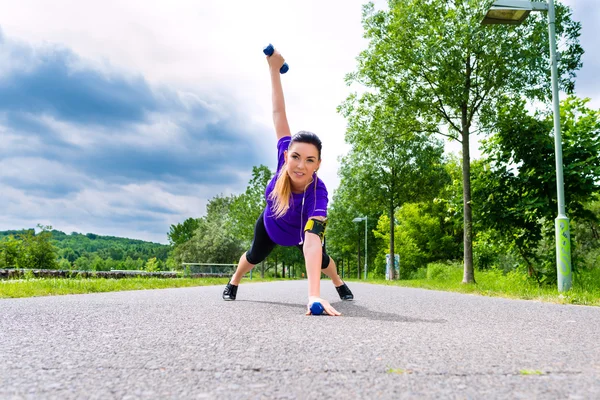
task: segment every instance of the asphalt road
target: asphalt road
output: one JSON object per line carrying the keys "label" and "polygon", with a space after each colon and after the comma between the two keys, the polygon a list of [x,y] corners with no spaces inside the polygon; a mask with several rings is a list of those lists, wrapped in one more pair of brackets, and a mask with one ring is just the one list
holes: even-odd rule
{"label": "asphalt road", "polygon": [[338,317],[304,316],[307,281],[241,284],[236,302],[222,302],[220,286],[0,300],[0,399],[133,399],[144,398],[221,399],[401,399],[405,398],[484,399],[600,399],[600,308],[560,305],[356,283],[349,284],[357,300],[341,303],[330,281],[322,281],[322,292],[344,316]]}

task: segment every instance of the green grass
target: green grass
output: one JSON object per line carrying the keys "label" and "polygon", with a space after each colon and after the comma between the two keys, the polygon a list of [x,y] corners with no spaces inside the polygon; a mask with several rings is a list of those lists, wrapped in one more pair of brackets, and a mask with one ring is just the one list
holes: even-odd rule
{"label": "green grass", "polygon": [[520,374],[523,375],[541,375],[545,374],[541,371],[539,370],[529,370],[523,369],[525,370],[520,370]]}
{"label": "green grass", "polygon": [[[213,285],[224,285],[228,282],[228,278],[154,278],[138,277],[136,278],[110,279],[100,278],[40,278],[18,279],[0,280],[0,298],[13,298],[56,295],[91,293],[118,291],[171,288]],[[265,282],[273,279],[252,278],[254,279],[244,279],[244,283],[251,282]]]}
{"label": "green grass", "polygon": [[405,374],[412,374],[413,371],[411,370],[395,368],[388,368],[386,371],[386,373],[391,374],[400,374],[398,375]]}
{"label": "green grass", "polygon": [[578,274],[573,277],[573,286],[571,290],[560,294],[555,286],[539,285],[522,273],[516,271],[505,274],[498,270],[480,271],[475,271],[476,284],[462,284],[463,273],[462,264],[429,264],[427,274],[419,274],[428,278],[388,281],[381,279],[368,281],[371,283],[456,292],[480,295],[532,300],[566,304],[575,304],[593,306],[600,306],[600,271]]}

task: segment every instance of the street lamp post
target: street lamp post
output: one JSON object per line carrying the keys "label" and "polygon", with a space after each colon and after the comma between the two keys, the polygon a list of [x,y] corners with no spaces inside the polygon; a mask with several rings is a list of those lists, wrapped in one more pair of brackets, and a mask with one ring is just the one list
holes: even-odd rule
{"label": "street lamp post", "polygon": [[555,154],[557,185],[558,215],[555,220],[556,254],[558,285],[558,291],[565,291],[571,289],[572,279],[570,237],[569,221],[565,209],[563,171],[562,148],[559,99],[556,42],[555,23],[555,13],[554,0],[548,0],[548,3],[542,2],[534,2],[527,0],[499,0],[493,3],[481,24],[519,24],[528,16],[531,11],[547,11],[551,67],[552,89],[555,142]]}
{"label": "street lamp post", "polygon": [[364,261],[365,259],[364,266],[364,280],[368,279],[367,278],[367,227],[368,217],[366,216],[364,217],[358,217],[353,219],[353,222],[358,222],[365,221],[365,250]]}

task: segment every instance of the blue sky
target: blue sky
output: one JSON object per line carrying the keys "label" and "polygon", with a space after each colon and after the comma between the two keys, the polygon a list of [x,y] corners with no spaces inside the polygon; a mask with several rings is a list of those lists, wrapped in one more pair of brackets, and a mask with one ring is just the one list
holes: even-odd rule
{"label": "blue sky", "polygon": [[[271,127],[268,73],[261,48],[270,41],[280,48],[290,63],[291,72],[283,78],[291,129],[316,131],[324,142],[323,177],[332,194],[339,183],[337,158],[348,149],[343,141],[345,122],[334,110],[350,92],[343,82],[344,75],[355,68],[354,59],[365,45],[360,22],[362,1],[347,0],[288,2],[265,0],[241,3],[176,1],[157,5],[136,0],[93,2],[24,0],[0,3],[0,197],[0,230],[30,228],[42,223],[69,233],[73,231],[128,237],[166,243],[170,224],[204,215],[206,202],[217,194],[238,194],[244,190],[254,164],[275,165],[275,138]],[[600,86],[594,75],[600,68],[600,57],[593,52],[599,31],[600,5],[593,0],[567,1],[574,6],[575,18],[583,22],[582,44],[587,53],[577,82],[579,95],[592,97],[594,108],[600,108]]]}

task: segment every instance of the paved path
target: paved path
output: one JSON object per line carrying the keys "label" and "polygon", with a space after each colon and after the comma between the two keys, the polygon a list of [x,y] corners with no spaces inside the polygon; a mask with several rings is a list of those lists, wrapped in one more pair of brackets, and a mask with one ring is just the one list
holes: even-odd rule
{"label": "paved path", "polygon": [[[357,301],[340,303],[330,281],[322,281],[322,292],[343,313],[342,317],[304,317],[306,281],[242,284],[235,303],[220,300],[221,286],[0,300],[0,399],[101,399],[174,398],[197,399],[370,399],[374,398],[515,399],[549,398],[600,399],[600,308],[568,306],[366,284],[350,283]],[[542,375],[522,375],[523,370],[539,371]]]}

